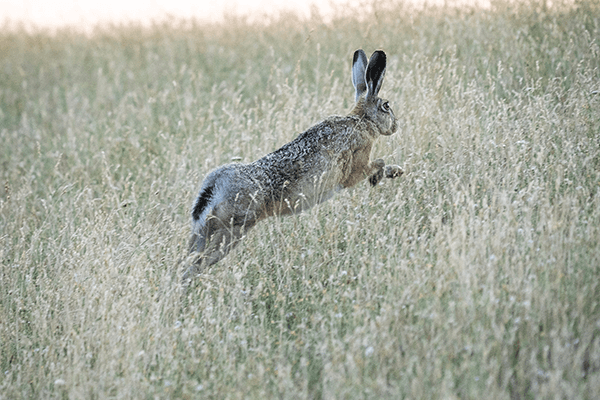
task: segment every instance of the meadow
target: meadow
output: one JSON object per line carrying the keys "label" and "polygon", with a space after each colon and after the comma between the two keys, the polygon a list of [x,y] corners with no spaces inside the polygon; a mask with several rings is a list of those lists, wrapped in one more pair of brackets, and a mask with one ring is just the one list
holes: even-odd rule
{"label": "meadow", "polygon": [[[87,35],[68,29],[51,32],[4,28],[0,38],[0,399],[50,398],[377,399],[423,398],[466,399],[600,399],[600,1],[557,2],[496,0],[490,8],[416,7],[397,1],[374,2],[343,10],[330,21],[316,15],[304,20],[291,13],[260,22],[231,17],[223,24],[205,25],[182,19],[151,26],[104,26]],[[180,284],[190,231],[190,211],[202,178],[215,167],[233,160],[252,161],[284,144],[328,115],[348,113],[354,101],[350,73],[352,52],[357,48],[386,50],[389,62],[381,96],[388,99],[401,124],[397,134],[379,140],[372,154],[405,169],[405,175],[370,189],[367,181],[300,215],[262,221],[225,260],[204,271],[187,294]]]}

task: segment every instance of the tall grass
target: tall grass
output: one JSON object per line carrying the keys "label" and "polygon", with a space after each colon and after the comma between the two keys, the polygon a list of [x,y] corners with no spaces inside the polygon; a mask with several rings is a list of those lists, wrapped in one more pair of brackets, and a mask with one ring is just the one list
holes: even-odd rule
{"label": "tall grass", "polygon": [[[582,0],[569,4],[493,2],[491,9],[416,7],[388,1],[341,12],[341,17],[326,23],[317,16],[305,21],[290,15],[260,25],[233,18],[224,25],[205,26],[186,21],[152,27],[118,26],[101,28],[88,37],[65,29],[54,34],[3,30],[0,39],[0,398],[548,398],[591,399],[600,397],[600,7],[598,0]],[[248,234],[236,251],[204,273],[187,296],[180,293],[181,259],[186,253],[190,209],[201,180],[209,170],[236,157],[249,162],[277,148],[324,117],[349,111],[353,98],[350,76],[351,51],[363,47],[368,53],[379,47],[388,53],[388,67],[382,95],[389,99],[402,125],[397,135],[380,139],[373,153],[405,168],[405,176],[371,189],[364,183],[301,215],[265,221]]]}

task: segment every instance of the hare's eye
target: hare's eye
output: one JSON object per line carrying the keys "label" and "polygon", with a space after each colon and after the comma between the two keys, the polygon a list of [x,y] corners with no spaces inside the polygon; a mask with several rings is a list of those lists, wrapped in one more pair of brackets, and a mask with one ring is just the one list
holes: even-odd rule
{"label": "hare's eye", "polygon": [[388,112],[389,112],[390,108],[389,109],[389,104],[386,100],[386,102],[382,103],[381,107],[383,111]]}

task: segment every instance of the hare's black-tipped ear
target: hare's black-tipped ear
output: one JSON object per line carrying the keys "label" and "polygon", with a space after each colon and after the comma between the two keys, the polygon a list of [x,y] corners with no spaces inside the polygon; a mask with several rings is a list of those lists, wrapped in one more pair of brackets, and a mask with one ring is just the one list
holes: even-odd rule
{"label": "hare's black-tipped ear", "polygon": [[386,66],[386,56],[384,52],[380,50],[373,53],[369,61],[366,71],[367,94],[366,97],[368,98],[377,96],[380,90],[383,80],[385,74]]}
{"label": "hare's black-tipped ear", "polygon": [[352,71],[352,81],[356,91],[356,102],[367,90],[367,84],[365,78],[365,72],[367,65],[368,61],[365,52],[361,49],[355,51],[353,58]]}

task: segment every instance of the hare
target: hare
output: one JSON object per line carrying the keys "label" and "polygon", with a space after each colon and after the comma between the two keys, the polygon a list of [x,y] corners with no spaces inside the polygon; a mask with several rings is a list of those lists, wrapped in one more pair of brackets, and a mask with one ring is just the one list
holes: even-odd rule
{"label": "hare", "polygon": [[388,101],[378,97],[386,69],[386,54],[382,51],[375,51],[369,61],[361,48],[354,53],[352,68],[352,81],[355,88],[356,103],[348,116],[332,116],[312,127],[281,148],[249,164],[235,163],[222,166],[209,173],[204,180],[192,210],[192,231],[188,252],[196,257],[191,267],[184,273],[183,282],[186,286],[201,269],[218,262],[234,248],[246,232],[267,217],[295,214],[327,200],[342,189],[352,187],[367,177],[373,187],[384,177],[393,178],[402,175],[403,171],[399,166],[385,164],[382,159],[370,160],[372,145],[379,135],[391,135],[397,130],[397,122]]}

